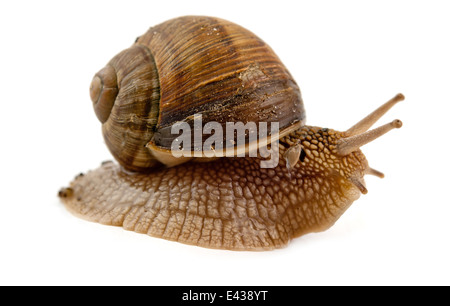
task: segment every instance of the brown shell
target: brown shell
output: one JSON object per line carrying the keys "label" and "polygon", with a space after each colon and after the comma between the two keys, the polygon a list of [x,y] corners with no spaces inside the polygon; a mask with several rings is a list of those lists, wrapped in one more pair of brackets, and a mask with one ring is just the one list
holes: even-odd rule
{"label": "brown shell", "polygon": [[155,138],[155,144],[168,149],[175,135],[170,135],[170,127],[177,121],[182,121],[192,115],[202,113],[203,122],[216,121],[221,123],[230,122],[279,122],[282,129],[293,122],[303,120],[305,116],[299,89],[292,77],[271,48],[255,35],[242,27],[222,19],[206,17],[182,17],[170,20],[152,28],[144,35],[137,40],[137,44],[143,44],[152,51],[158,70],[161,90],[160,111],[156,131],[161,135]]}
{"label": "brown shell", "polygon": [[158,76],[152,54],[143,46],[136,45],[121,52],[110,61],[108,65],[113,67],[117,75],[118,92],[109,116],[102,126],[103,135],[106,143],[112,154],[121,165],[132,171],[139,171],[154,166],[158,163],[150,154],[145,145],[153,135],[159,111],[159,87]]}
{"label": "brown shell", "polygon": [[[170,20],[149,29],[147,33],[138,38],[133,46],[115,57],[110,63],[118,73],[119,97],[124,100],[128,97],[130,101],[120,101],[120,107],[114,107],[110,116],[103,128],[106,142],[113,154],[124,167],[133,170],[154,166],[154,162],[144,162],[150,153],[145,151],[145,145],[149,142],[162,149],[170,149],[172,142],[178,135],[171,134],[171,126],[178,121],[186,121],[193,127],[193,115],[201,113],[203,125],[212,120],[218,122],[225,126],[225,122],[278,122],[281,131],[295,123],[303,125],[305,114],[299,88],[288,71],[270,47],[254,34],[238,25],[221,19],[209,17],[187,16]],[[147,67],[156,66],[156,70],[153,74],[146,69],[139,68],[137,58],[143,61]],[[143,78],[150,76],[152,85],[158,86],[152,89],[145,85]],[[138,101],[134,101],[137,89],[146,91],[145,95],[140,95]]]}

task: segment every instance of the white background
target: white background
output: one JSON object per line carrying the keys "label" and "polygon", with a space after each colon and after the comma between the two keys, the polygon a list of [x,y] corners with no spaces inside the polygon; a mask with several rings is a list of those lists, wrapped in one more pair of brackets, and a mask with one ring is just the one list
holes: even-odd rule
{"label": "white background", "polygon": [[[445,1],[231,1],[128,1],[3,1],[0,5],[1,166],[0,225],[0,284],[173,285],[385,285],[450,284],[450,255],[449,144],[448,121],[450,97],[450,5]],[[287,248],[269,252],[237,252],[213,250],[184,245],[81,220],[66,211],[56,196],[60,187],[66,186],[75,175],[97,167],[101,161],[112,158],[103,143],[99,124],[92,110],[88,89],[92,76],[115,54],[129,46],[150,27],[171,18],[190,14],[217,16],[237,23],[251,30],[270,44],[301,86],[309,124],[344,130],[397,93],[402,92],[407,98],[382,119],[379,124],[398,118],[405,122],[403,127],[362,148],[371,165],[385,173],[386,178],[367,177],[369,194],[360,197],[329,231],[296,238]]]}

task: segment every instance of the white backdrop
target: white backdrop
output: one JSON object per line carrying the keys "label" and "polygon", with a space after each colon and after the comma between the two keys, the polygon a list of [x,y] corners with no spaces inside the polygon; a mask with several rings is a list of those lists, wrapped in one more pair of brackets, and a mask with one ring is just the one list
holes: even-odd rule
{"label": "white backdrop", "polygon": [[[16,1],[0,3],[1,55],[0,59],[1,119],[0,274],[0,284],[242,285],[450,284],[449,168],[448,114],[450,75],[450,6],[447,1],[249,1],[128,1]],[[301,86],[309,124],[344,130],[397,93],[402,92],[407,98],[381,120],[380,124],[399,118],[405,126],[362,148],[372,166],[386,173],[384,180],[369,176],[366,180],[369,193],[361,197],[329,231],[297,238],[287,248],[269,252],[235,252],[205,249],[162,240],[78,219],[66,211],[56,196],[60,187],[67,185],[76,174],[92,169],[111,157],[103,142],[99,124],[92,110],[88,89],[92,76],[113,56],[130,45],[151,26],[177,16],[194,14],[217,16],[237,23],[249,29],[269,43]]]}

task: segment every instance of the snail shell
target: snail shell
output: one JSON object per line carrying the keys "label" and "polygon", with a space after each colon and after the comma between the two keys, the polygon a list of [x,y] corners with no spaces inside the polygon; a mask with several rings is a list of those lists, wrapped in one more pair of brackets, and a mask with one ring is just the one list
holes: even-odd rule
{"label": "snail shell", "polygon": [[[130,47],[117,55],[101,70],[94,77],[90,89],[96,115],[101,122],[105,141],[112,154],[124,168],[134,171],[143,171],[161,162],[167,165],[179,164],[182,159],[174,159],[168,151],[177,135],[171,133],[171,126],[177,122],[187,122],[194,130],[193,115],[201,114],[203,124],[212,121],[220,123],[225,131],[225,122],[278,122],[281,136],[304,124],[305,114],[299,88],[288,71],[270,47],[253,33],[233,23],[218,18],[186,16],[170,20],[151,28]],[[224,134],[223,147],[227,146]]]}

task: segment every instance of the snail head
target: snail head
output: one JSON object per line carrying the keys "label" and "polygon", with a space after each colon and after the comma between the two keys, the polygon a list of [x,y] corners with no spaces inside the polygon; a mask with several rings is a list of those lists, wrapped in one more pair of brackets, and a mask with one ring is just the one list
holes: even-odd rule
{"label": "snail head", "polygon": [[398,119],[374,129],[370,130],[368,129],[394,105],[398,102],[404,100],[403,94],[399,94],[384,104],[346,131],[342,132],[336,131],[331,129],[307,126],[303,127],[291,135],[291,139],[287,139],[287,149],[284,154],[284,158],[288,169],[292,169],[298,162],[302,166],[297,168],[301,175],[318,172],[327,171],[348,180],[360,190],[363,195],[367,193],[364,180],[364,174],[374,175],[381,178],[385,177],[383,173],[370,167],[365,157],[361,151],[360,147],[376,139],[391,130],[402,126],[402,122]]}

